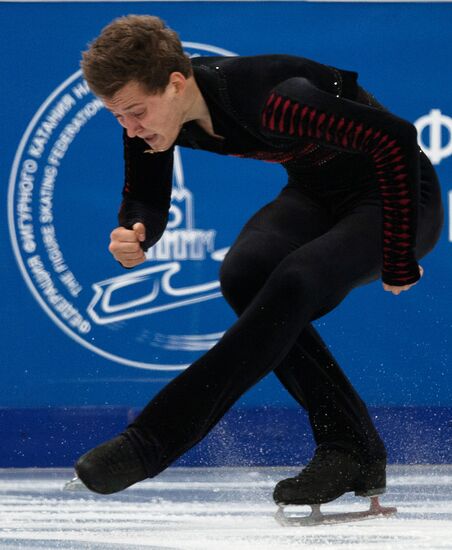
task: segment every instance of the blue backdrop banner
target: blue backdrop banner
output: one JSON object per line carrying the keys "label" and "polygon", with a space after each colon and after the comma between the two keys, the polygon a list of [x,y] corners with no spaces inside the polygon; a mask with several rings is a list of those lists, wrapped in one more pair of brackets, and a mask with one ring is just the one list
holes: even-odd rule
{"label": "blue backdrop banner", "polygon": [[[116,225],[123,179],[121,128],[89,90],[79,70],[80,53],[111,19],[129,13],[158,15],[178,32],[189,56],[282,53],[299,55],[359,73],[359,82],[393,112],[417,125],[419,142],[435,165],[442,185],[447,220],[438,247],[421,262],[426,272],[420,284],[397,297],[383,291],[380,281],[353,291],[336,310],[314,323],[365,400],[373,407],[442,407],[442,420],[452,403],[450,366],[452,317],[451,278],[452,133],[451,4],[390,3],[216,2],[91,3],[0,3],[0,50],[2,123],[0,130],[2,158],[0,167],[3,213],[1,220],[1,336],[0,404],[7,409],[58,407],[141,407],[168,381],[216,342],[235,317],[219,293],[218,270],[223,256],[250,215],[276,195],[285,182],[285,172],[277,165],[182,149],[176,150],[170,223],[161,241],[149,253],[145,264],[126,272],[108,253],[109,234]],[[296,406],[271,374],[242,398],[237,408],[290,408]]]}

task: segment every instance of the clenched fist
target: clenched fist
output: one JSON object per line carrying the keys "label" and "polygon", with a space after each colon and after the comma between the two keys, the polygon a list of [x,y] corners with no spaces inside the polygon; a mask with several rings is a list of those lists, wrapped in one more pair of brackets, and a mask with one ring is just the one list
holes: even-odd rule
{"label": "clenched fist", "polygon": [[145,240],[145,226],[141,223],[135,223],[130,230],[123,227],[119,227],[113,230],[110,236],[111,240],[109,247],[109,250],[117,261],[119,261],[124,267],[131,268],[144,262],[146,258],[143,250],[139,244]]}

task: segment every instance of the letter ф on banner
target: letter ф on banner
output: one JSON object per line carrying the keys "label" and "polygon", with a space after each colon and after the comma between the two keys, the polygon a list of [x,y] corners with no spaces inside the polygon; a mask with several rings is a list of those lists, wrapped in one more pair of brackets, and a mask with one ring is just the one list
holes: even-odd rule
{"label": "letter \u0444 on banner", "polygon": [[[215,249],[217,230],[196,228],[194,198],[186,183],[190,175],[184,176],[181,152],[176,147],[170,220],[163,238],[148,252],[145,267],[116,275],[118,267],[106,251],[107,263],[99,260],[99,244],[82,231],[96,221],[97,228],[104,233],[103,247],[111,229],[111,216],[99,222],[99,204],[94,200],[76,200],[92,182],[93,167],[108,146],[108,134],[101,126],[107,120],[101,100],[93,97],[79,70],[61,84],[42,104],[27,127],[17,150],[10,176],[8,202],[8,213],[11,242],[19,268],[31,293],[53,322],[79,344],[104,357],[129,366],[158,370],[181,370],[202,352],[213,346],[223,333],[226,307],[222,300],[217,277],[219,264],[227,250],[227,246]],[[232,52],[208,45],[184,42],[188,55],[237,55]],[[112,201],[111,210],[116,213],[119,198],[115,187],[111,186],[102,202]],[[114,173],[104,178],[115,182],[121,177]],[[74,223],[79,229],[77,241],[73,235]]]}
{"label": "letter \u0444 on banner", "polygon": [[[439,109],[432,109],[429,114],[421,117],[415,122],[415,126],[418,132],[418,140],[421,147],[429,157],[433,165],[440,164],[441,161],[452,154],[452,118],[442,114]],[[429,146],[425,145],[423,141],[423,132],[427,127],[429,130]],[[442,144],[443,130],[443,126],[448,132],[448,142],[444,145]]]}

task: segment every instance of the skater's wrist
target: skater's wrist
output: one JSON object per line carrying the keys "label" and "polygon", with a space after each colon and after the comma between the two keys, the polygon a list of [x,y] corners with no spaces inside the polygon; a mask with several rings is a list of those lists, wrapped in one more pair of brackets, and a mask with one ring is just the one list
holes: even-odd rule
{"label": "skater's wrist", "polygon": [[392,292],[395,295],[397,295],[404,291],[408,290],[416,284],[420,280],[423,275],[424,271],[422,267],[419,265],[417,265],[418,271],[417,277],[412,277],[407,284],[400,285],[389,282],[387,282],[384,278],[382,283],[383,285],[383,289],[388,292]]}

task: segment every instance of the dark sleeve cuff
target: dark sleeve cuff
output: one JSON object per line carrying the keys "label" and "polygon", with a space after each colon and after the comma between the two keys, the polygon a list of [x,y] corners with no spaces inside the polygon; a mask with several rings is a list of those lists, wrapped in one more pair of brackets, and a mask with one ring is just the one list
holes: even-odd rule
{"label": "dark sleeve cuff", "polygon": [[160,211],[156,211],[140,202],[132,199],[124,199],[122,203],[118,216],[119,224],[127,229],[131,229],[135,223],[144,223],[146,230],[145,240],[139,244],[145,252],[158,241],[164,233],[168,218],[167,214]]}

